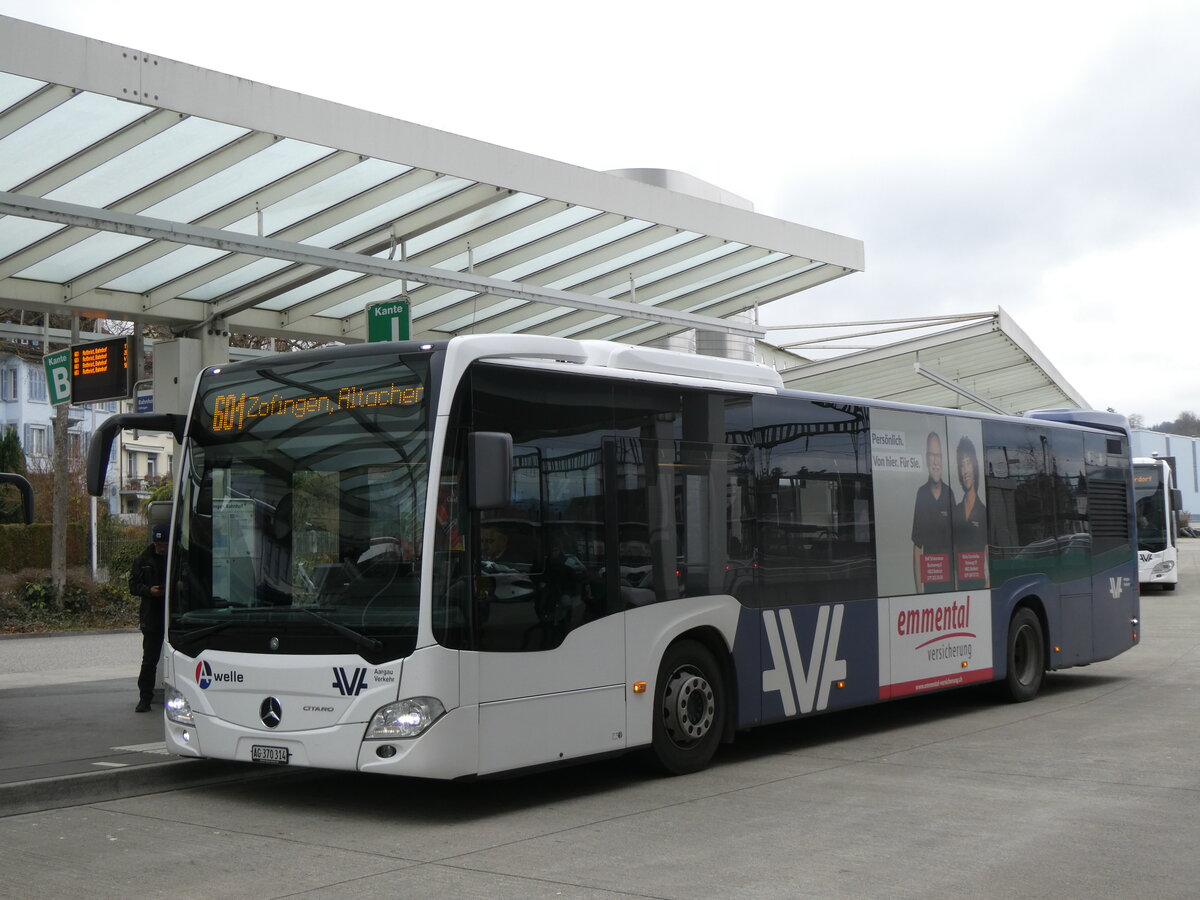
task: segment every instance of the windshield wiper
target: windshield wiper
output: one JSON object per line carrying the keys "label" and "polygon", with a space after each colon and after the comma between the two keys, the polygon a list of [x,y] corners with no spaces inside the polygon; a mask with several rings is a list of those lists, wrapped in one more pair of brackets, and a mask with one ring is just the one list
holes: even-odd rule
{"label": "windshield wiper", "polygon": [[171,643],[178,647],[190,646],[200,639],[223,630],[236,624],[241,624],[236,621],[227,621],[205,627],[198,628],[177,636],[172,636]]}
{"label": "windshield wiper", "polygon": [[379,650],[383,645],[381,641],[368,637],[322,615],[309,608],[300,606],[294,606],[290,609],[302,612],[326,625],[339,634],[349,639],[360,647],[370,651]]}
{"label": "windshield wiper", "polygon": [[[290,611],[297,611],[317,620],[335,632],[353,642],[356,646],[369,651],[377,651],[383,647],[383,643],[376,639],[368,637],[322,615],[306,607],[294,606],[286,609]],[[234,619],[203,627],[197,628],[179,635],[172,635],[172,645],[182,648],[193,645],[201,639],[224,630],[232,626],[247,623]]]}

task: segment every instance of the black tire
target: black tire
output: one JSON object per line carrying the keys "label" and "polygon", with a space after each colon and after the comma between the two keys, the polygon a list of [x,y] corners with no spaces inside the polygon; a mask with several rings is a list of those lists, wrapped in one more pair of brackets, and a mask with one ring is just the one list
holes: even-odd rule
{"label": "black tire", "polygon": [[653,757],[658,768],[672,775],[687,774],[701,770],[710,762],[722,738],[726,713],[725,685],[721,670],[712,653],[702,644],[685,640],[671,645],[665,653],[660,664],[656,686],[652,746]]}
{"label": "black tire", "polygon": [[1031,700],[1037,695],[1044,680],[1046,664],[1046,652],[1042,626],[1039,617],[1026,606],[1016,611],[1011,619],[1007,642],[1007,669],[1003,689],[1004,695],[1013,702],[1023,702]]}

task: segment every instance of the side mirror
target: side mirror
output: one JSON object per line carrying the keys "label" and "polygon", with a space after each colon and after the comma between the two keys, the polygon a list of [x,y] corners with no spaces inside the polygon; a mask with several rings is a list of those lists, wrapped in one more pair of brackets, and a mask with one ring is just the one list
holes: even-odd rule
{"label": "side mirror", "polygon": [[475,510],[499,509],[511,505],[513,486],[512,472],[513,452],[512,438],[510,434],[497,432],[474,432],[468,435],[468,448],[469,485],[468,500],[469,506]]}
{"label": "side mirror", "polygon": [[102,496],[105,476],[109,463],[112,444],[118,432],[129,429],[171,432],[177,442],[182,443],[185,430],[186,416],[178,414],[133,413],[111,416],[97,428],[89,448],[86,470],[87,492],[93,496]]}
{"label": "side mirror", "polygon": [[1171,510],[1177,512],[1183,510],[1182,493],[1180,489],[1174,488],[1170,490],[1170,496]]}
{"label": "side mirror", "polygon": [[0,473],[0,484],[8,484],[17,488],[21,495],[24,524],[32,524],[33,520],[34,502],[32,488],[27,479],[20,475],[9,473]]}

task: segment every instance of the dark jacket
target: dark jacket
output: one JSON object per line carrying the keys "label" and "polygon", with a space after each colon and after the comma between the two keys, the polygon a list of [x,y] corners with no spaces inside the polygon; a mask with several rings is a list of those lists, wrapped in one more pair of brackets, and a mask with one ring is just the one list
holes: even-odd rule
{"label": "dark jacket", "polygon": [[166,556],[157,554],[152,543],[135,560],[132,567],[128,585],[130,593],[140,598],[139,623],[143,630],[162,631],[164,626],[164,598],[160,596],[156,598],[151,595],[151,588],[156,585],[162,587],[165,583]]}

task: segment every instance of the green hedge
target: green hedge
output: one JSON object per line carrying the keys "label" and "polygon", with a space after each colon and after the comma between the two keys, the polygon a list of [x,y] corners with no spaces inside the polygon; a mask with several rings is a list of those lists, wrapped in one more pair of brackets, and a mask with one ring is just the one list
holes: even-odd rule
{"label": "green hedge", "polygon": [[[0,571],[13,572],[25,569],[49,569],[51,561],[52,525],[45,523],[37,523],[32,525],[0,525]],[[67,564],[71,566],[87,566],[89,561],[89,535],[87,522],[70,522],[67,527]]]}

